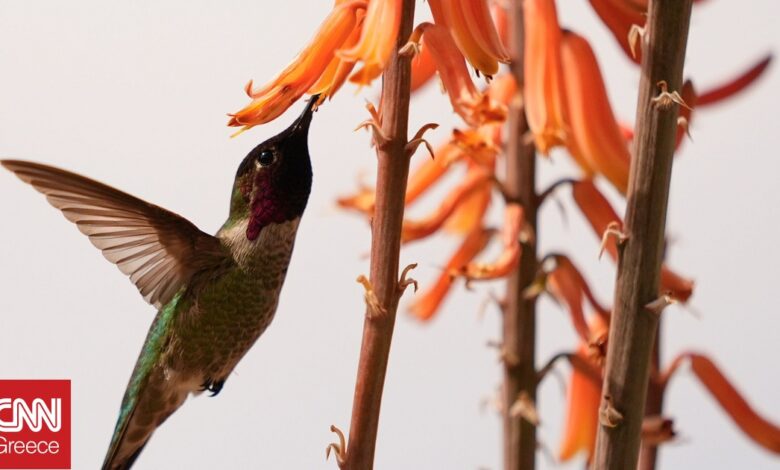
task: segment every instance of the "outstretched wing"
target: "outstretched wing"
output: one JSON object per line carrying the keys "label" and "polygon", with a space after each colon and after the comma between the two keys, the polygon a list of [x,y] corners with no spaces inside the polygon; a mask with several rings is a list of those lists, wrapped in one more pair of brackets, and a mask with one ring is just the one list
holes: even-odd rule
{"label": "outstretched wing", "polygon": [[91,242],[134,283],[146,301],[158,308],[168,303],[196,272],[218,265],[227,257],[218,239],[201,231],[189,221],[176,214],[103,184],[64,170],[32,162],[0,159],[1,164],[44,195],[53,206],[61,210],[67,219],[76,224],[79,230],[88,236]]}

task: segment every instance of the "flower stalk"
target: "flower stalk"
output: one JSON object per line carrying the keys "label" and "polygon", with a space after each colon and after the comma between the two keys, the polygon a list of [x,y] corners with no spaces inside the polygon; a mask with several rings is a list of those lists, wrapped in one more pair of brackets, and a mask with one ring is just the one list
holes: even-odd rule
{"label": "flower stalk", "polygon": [[642,38],[642,77],[640,82],[633,156],[629,176],[626,214],[622,241],[620,245],[613,317],[611,323],[594,464],[596,468],[608,470],[636,468],[640,444],[640,436],[645,408],[651,361],[660,314],[645,307],[658,298],[664,245],[665,222],[677,130],[677,116],[681,105],[672,94],[682,88],[682,76],[690,19],[692,0],[650,0],[648,7],[647,27]]}
{"label": "flower stalk", "polygon": [[378,166],[374,216],[373,220],[370,268],[370,283],[380,307],[378,312],[369,305],[366,312],[354,397],[349,437],[346,452],[339,461],[342,470],[363,470],[373,468],[374,457],[381,402],[398,302],[403,291],[403,284],[399,282],[399,259],[406,190],[410,156],[407,150],[411,71],[410,58],[398,55],[398,50],[403,47],[412,31],[415,0],[403,0],[398,37],[383,76],[381,104],[381,142],[376,142]]}
{"label": "flower stalk", "polygon": [[536,447],[536,425],[523,417],[510,412],[513,404],[522,397],[535,405],[537,385],[535,364],[536,318],[536,300],[523,294],[534,281],[538,272],[536,239],[538,235],[537,219],[538,199],[536,192],[536,159],[534,147],[525,140],[529,130],[521,93],[525,84],[524,56],[525,40],[523,0],[514,0],[509,7],[511,72],[517,82],[516,95],[509,106],[509,127],[506,160],[506,178],[505,185],[509,195],[522,205],[526,224],[534,235],[524,242],[519,266],[509,275],[503,315],[503,345],[506,351],[503,367],[504,470],[531,470],[535,467]]}

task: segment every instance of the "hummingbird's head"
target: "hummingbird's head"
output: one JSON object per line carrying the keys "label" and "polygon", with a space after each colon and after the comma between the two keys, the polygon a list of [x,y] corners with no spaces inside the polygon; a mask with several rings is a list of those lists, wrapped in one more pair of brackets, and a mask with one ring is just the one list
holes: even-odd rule
{"label": "hummingbird's head", "polygon": [[265,226],[274,223],[278,224],[294,220],[302,216],[310,193],[312,181],[312,171],[307,141],[309,128],[319,95],[314,95],[309,101],[303,112],[292,125],[280,133],[257,146],[247,155],[238,168],[233,189],[230,218],[233,222],[248,218],[246,237],[250,240],[255,240]]}

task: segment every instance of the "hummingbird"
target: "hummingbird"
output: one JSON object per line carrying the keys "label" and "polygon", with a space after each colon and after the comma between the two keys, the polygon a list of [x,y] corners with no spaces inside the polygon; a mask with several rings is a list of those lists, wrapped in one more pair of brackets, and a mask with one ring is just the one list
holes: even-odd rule
{"label": "hummingbird", "polygon": [[158,309],[134,368],[121,404],[119,416],[102,468],[106,470],[130,469],[157,427],[182,405],[188,395],[207,391],[216,396],[237,364],[268,326],[274,317],[292,253],[297,230],[311,191],[312,170],[308,147],[308,131],[318,96],[313,96],[303,112],[290,127],[251,150],[238,167],[232,190],[228,219],[214,236],[204,233],[188,220],[172,212],[101,183],[67,171],[37,163],[14,160],[0,160],[0,164],[41,193],[88,237],[91,242],[134,283],[146,301]]}

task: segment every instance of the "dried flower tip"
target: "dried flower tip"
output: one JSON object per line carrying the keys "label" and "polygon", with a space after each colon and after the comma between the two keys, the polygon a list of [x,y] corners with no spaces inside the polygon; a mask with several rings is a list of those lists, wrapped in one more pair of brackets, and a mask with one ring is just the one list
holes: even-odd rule
{"label": "dried flower tip", "polygon": [[539,426],[540,422],[539,415],[534,402],[526,391],[521,391],[514,403],[510,407],[509,412],[510,416],[517,418],[518,417],[525,419],[526,421],[535,426]]}
{"label": "dried flower tip", "polygon": [[624,418],[622,413],[621,413],[615,408],[609,395],[604,396],[603,405],[599,412],[599,421],[602,426],[610,428],[614,428],[621,424]]}
{"label": "dried flower tip", "polygon": [[609,239],[612,237],[617,240],[617,245],[620,246],[628,240],[628,236],[622,231],[622,223],[615,221],[608,224],[606,229],[602,235],[602,240],[600,245],[599,256],[600,260],[602,256],[607,247]]}
{"label": "dried flower tip", "polygon": [[364,299],[368,309],[367,316],[370,318],[375,318],[378,316],[383,316],[387,313],[385,308],[381,304],[368,278],[361,274],[357,277],[356,282],[360,283],[364,288]]}
{"label": "dried flower tip", "polygon": [[642,442],[646,445],[655,446],[668,442],[674,439],[677,434],[674,428],[674,424],[673,420],[662,416],[648,416],[643,419],[641,433]]}
{"label": "dried flower tip", "polygon": [[399,289],[402,294],[410,284],[411,286],[412,284],[415,294],[418,290],[418,282],[414,279],[407,276],[409,272],[417,267],[417,263],[413,263],[408,265],[403,269],[399,282]]}
{"label": "dried flower tip", "polygon": [[346,442],[345,437],[343,433],[339,428],[334,425],[330,425],[330,431],[336,433],[339,441],[338,443],[330,443],[326,448],[326,461],[329,457],[332,450],[336,456],[338,467],[343,467],[346,462]]}
{"label": "dried flower tip", "polygon": [[640,40],[643,38],[647,28],[637,25],[638,24],[633,24],[630,28],[628,34],[628,44],[630,48],[631,56],[635,59],[637,59],[637,54],[636,47]]}
{"label": "dried flower tip", "polygon": [[660,315],[665,308],[670,305],[677,303],[677,301],[670,296],[669,292],[660,296],[653,301],[645,305],[645,309],[656,315]]}
{"label": "dried flower tip", "polygon": [[675,103],[687,109],[692,109],[685,102],[682,97],[677,91],[669,92],[668,89],[668,85],[666,81],[662,80],[657,83],[657,85],[662,92],[656,97],[652,99],[652,102],[658,106],[661,110],[666,110],[672,107]]}

